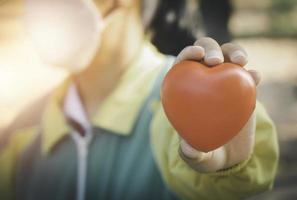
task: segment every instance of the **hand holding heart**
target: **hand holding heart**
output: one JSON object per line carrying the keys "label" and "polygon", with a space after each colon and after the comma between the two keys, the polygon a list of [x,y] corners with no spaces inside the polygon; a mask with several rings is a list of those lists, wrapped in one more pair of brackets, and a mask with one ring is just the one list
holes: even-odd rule
{"label": "hand holding heart", "polygon": [[[162,102],[167,116],[181,137],[179,152],[181,157],[192,168],[200,172],[210,172],[230,167],[247,159],[250,155],[252,151],[254,142],[255,122],[255,117],[254,113],[256,93],[255,88],[260,79],[259,73],[254,70],[246,70],[242,68],[247,62],[247,54],[240,46],[232,43],[225,44],[220,47],[216,41],[210,38],[200,38],[193,46],[189,46],[182,50],[176,59],[175,65],[168,73],[164,80],[162,88]],[[203,65],[198,63],[203,61]]]}

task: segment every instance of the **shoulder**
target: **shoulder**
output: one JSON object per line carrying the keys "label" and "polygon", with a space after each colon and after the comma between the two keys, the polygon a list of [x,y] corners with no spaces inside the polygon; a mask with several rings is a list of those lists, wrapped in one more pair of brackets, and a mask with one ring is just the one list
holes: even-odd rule
{"label": "shoulder", "polygon": [[0,130],[0,147],[6,146],[8,144],[12,142],[14,143],[23,141],[23,143],[26,143],[27,139],[31,138],[41,121],[42,115],[42,114],[47,103],[50,95],[50,93],[48,93],[44,95],[37,98],[33,101],[28,104],[24,109],[20,111],[8,126]]}
{"label": "shoulder", "polygon": [[28,104],[25,108],[21,110],[17,116],[16,116],[12,122],[7,128],[6,130],[12,132],[16,130],[28,127],[34,126],[40,123],[40,120],[45,107],[48,101],[50,94],[48,93],[44,95],[37,98],[33,101]]}

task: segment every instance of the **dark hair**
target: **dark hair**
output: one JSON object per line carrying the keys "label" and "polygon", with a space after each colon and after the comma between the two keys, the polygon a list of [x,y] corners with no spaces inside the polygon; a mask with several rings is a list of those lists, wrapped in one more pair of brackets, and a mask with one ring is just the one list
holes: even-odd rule
{"label": "dark hair", "polygon": [[[206,35],[215,39],[220,43],[224,43],[230,41],[231,37],[228,28],[228,22],[232,9],[231,4],[229,0],[201,0],[199,8],[197,5],[193,13],[189,13],[187,4],[188,0],[143,0],[143,12],[144,16],[147,12],[151,12],[151,16],[147,17],[150,18],[145,22],[146,28],[152,32],[152,42],[163,54],[177,55],[185,46],[192,45],[197,38],[197,29],[204,30]],[[155,9],[152,13],[151,9]]]}

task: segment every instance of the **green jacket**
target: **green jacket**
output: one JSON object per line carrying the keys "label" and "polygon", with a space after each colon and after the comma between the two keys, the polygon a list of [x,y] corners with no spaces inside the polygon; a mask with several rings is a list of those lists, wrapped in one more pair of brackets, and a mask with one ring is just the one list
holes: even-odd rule
{"label": "green jacket", "polygon": [[[178,155],[179,138],[175,131],[168,121],[161,106],[159,97],[160,83],[168,67],[172,65],[173,58],[165,57],[158,53],[151,45],[146,43],[139,57],[131,66],[122,78],[119,85],[105,101],[91,122],[93,127],[93,137],[88,147],[88,155],[86,159],[87,176],[85,186],[86,199],[241,199],[264,191],[272,187],[276,171],[278,159],[278,146],[275,128],[271,120],[260,103],[257,103],[256,110],[257,122],[254,151],[249,159],[229,169],[213,173],[201,174],[191,169]],[[10,134],[7,141],[0,146],[0,199],[74,199],[76,192],[77,176],[78,148],[69,134],[70,129],[61,110],[61,102],[69,84],[67,79],[53,95],[44,113],[41,124],[35,126],[22,129]]]}

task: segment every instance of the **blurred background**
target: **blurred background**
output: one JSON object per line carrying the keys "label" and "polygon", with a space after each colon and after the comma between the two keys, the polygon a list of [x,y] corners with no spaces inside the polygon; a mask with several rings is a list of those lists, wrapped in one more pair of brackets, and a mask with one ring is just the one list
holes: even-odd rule
{"label": "blurred background", "polygon": [[[266,107],[277,126],[281,148],[280,164],[274,190],[252,199],[297,199],[297,98],[297,4],[297,0],[236,0],[232,1],[218,0],[199,1],[198,6],[196,0],[189,0],[185,6],[187,11],[185,14],[195,12],[195,18],[191,21],[186,21],[192,35],[187,34],[188,39],[184,45],[197,37],[207,35],[215,38],[221,43],[232,40],[242,45],[247,51],[249,55],[249,62],[246,68],[256,68],[263,74],[263,79],[259,87],[258,98]],[[24,107],[53,89],[66,75],[64,71],[46,66],[40,59],[26,36],[21,17],[24,3],[20,0],[0,0],[0,132],[6,128]],[[158,44],[160,51],[169,54],[176,54],[184,46],[178,47],[163,43],[167,35],[163,39],[161,33],[156,37],[157,32],[163,27],[159,17],[162,10],[154,14],[156,19],[151,22],[155,29],[151,34],[153,43]],[[165,20],[169,23],[173,16],[167,15]],[[175,35],[178,39],[182,39],[183,33]],[[163,8],[170,5],[163,1]],[[170,1],[179,5],[181,1]],[[194,4],[200,9],[193,9]],[[151,8],[145,5],[144,10]]]}

